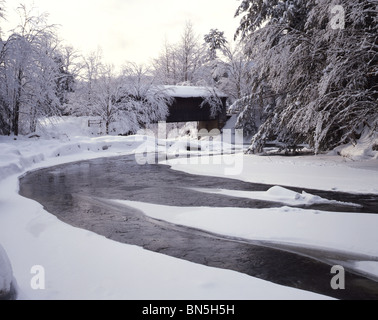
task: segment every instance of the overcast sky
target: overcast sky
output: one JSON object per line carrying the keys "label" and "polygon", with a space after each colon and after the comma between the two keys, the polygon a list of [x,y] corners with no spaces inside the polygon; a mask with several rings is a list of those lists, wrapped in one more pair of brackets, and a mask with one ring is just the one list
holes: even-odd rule
{"label": "overcast sky", "polygon": [[186,21],[190,20],[193,24],[195,30],[201,37],[213,28],[225,31],[228,41],[232,39],[238,25],[238,19],[233,18],[240,1],[237,0],[93,0],[6,0],[6,5],[8,24],[13,27],[17,25],[19,20],[14,12],[20,2],[30,7],[34,5],[39,13],[47,12],[50,14],[49,23],[60,24],[59,33],[62,39],[84,53],[88,53],[101,47],[106,61],[115,65],[119,66],[128,61],[140,63],[147,63],[159,54],[165,40],[171,43],[177,42],[182,34]]}

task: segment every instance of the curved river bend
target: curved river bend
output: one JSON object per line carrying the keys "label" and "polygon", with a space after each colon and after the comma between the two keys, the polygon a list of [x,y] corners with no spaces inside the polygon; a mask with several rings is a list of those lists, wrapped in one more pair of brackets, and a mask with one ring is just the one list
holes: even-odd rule
{"label": "curved river bend", "polygon": [[[334,262],[350,262],[362,260],[367,258],[331,252],[322,252],[310,249],[290,248],[264,242],[234,239],[153,219],[134,209],[118,205],[102,199],[127,200],[174,206],[193,206],[259,208],[279,207],[283,205],[268,202],[197,192],[187,188],[220,188],[234,190],[257,191],[266,191],[272,186],[248,183],[236,180],[213,177],[197,176],[171,170],[168,166],[156,165],[137,165],[134,155],[114,158],[106,158],[67,164],[35,171],[27,174],[20,181],[20,194],[41,203],[47,211],[55,215],[61,220],[76,227],[89,230],[113,240],[142,247],[148,250],[212,267],[234,270],[243,273],[279,284],[314,292],[341,299],[378,299],[378,282],[348,271],[346,277],[347,289],[338,291],[332,290],[330,284],[332,277],[330,270]],[[370,195],[365,196],[309,190],[305,191],[328,199],[361,204],[362,208],[323,205],[311,206],[315,209],[344,212],[349,210],[373,213],[378,206],[378,197]]]}

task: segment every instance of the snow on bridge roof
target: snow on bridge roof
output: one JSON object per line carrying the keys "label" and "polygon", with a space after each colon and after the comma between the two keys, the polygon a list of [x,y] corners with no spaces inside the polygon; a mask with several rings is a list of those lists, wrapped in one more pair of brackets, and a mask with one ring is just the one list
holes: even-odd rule
{"label": "snow on bridge roof", "polygon": [[173,97],[180,98],[206,97],[213,95],[215,93],[218,97],[223,98],[229,97],[226,94],[217,89],[208,87],[204,87],[184,86],[169,86],[167,85],[163,88],[167,89],[167,93]]}

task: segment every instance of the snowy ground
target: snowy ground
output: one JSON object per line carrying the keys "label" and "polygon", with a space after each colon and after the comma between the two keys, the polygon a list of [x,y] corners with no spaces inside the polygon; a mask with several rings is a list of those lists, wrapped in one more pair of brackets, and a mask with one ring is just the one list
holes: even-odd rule
{"label": "snowy ground", "polygon": [[323,212],[286,207],[270,209],[216,208],[208,208],[204,207],[192,208],[161,206],[129,201],[117,201],[118,203],[135,208],[156,219],[163,220],[176,224],[192,227],[228,236],[251,240],[260,240],[275,244],[282,244],[287,248],[296,247],[347,253],[359,259],[365,260],[362,264],[349,263],[345,265],[378,280],[378,236],[377,232],[378,220],[376,216],[370,215],[343,213]]}
{"label": "snowy ground", "polygon": [[[80,160],[145,152],[166,151],[167,145],[173,153],[187,152],[187,141],[156,141],[150,137],[88,137],[84,123],[76,123],[74,118],[69,122],[40,133],[44,137],[39,139],[0,137],[0,243],[8,254],[19,289],[21,299],[261,299],[325,299],[326,297],[277,285],[234,272],[210,268],[146,251],[140,248],[113,242],[95,234],[66,225],[47,212],[36,202],[18,196],[18,177],[30,170]],[[127,203],[156,218],[248,239],[265,239],[351,251],[378,257],[377,216],[365,215],[322,213],[285,206],[279,209],[270,210],[203,208],[186,208],[162,207],[137,203]],[[352,161],[336,156],[285,158],[278,157],[266,158],[251,156],[235,155],[231,156],[207,157],[184,165],[175,160],[171,163],[174,169],[196,173],[225,176],[249,181],[332,190],[340,190],[361,193],[378,193],[378,182],[377,160],[363,162],[364,169],[349,166]],[[323,201],[307,195],[293,195],[284,189],[276,188],[269,193],[249,196],[276,197],[283,197],[290,201]],[[33,278],[31,268],[36,265],[44,267],[46,282],[46,290],[33,290],[30,284]],[[364,260],[358,267],[373,274],[378,274],[376,263]],[[208,192],[230,192],[226,190],[201,190]],[[336,231],[333,238],[324,236],[325,232],[330,235]],[[202,147],[202,152],[208,150],[206,143]],[[215,143],[213,150],[222,146]],[[313,232],[306,232],[311,225]],[[5,283],[9,283],[9,271],[7,277]]]}
{"label": "snowy ground", "polygon": [[164,163],[171,165],[173,169],[190,173],[213,176],[227,177],[244,181],[267,184],[291,187],[299,187],[311,189],[335,191],[364,194],[378,194],[378,159],[372,159],[361,162],[352,160],[334,155],[304,156],[294,157],[279,157],[275,156],[269,157],[247,155],[234,157],[236,156],[222,156],[222,163],[233,163],[235,174],[229,175],[223,166],[216,164],[220,161],[219,156],[212,157],[210,163],[206,164],[204,159],[198,166],[193,160],[183,164],[181,160],[172,160]]}

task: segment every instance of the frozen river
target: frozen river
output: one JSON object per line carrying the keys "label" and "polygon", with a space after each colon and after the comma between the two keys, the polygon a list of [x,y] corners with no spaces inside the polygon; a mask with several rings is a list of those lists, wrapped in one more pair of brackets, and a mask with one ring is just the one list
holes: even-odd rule
{"label": "frozen river", "polygon": [[[137,165],[134,155],[114,158],[106,158],[67,164],[31,172],[21,179],[20,190],[21,195],[36,200],[61,220],[73,226],[89,230],[113,240],[142,247],[149,250],[208,266],[233,270],[279,284],[314,292],[342,299],[378,299],[378,282],[347,272],[347,290],[332,291],[330,283],[332,277],[330,265],[323,262],[327,260],[340,261],[358,258],[311,250],[290,248],[291,253],[283,247],[259,241],[244,241],[155,220],[132,208],[120,206],[109,200],[127,200],[172,206],[262,208],[281,207],[281,204],[256,200],[239,198],[217,194],[208,194],[189,189],[194,188],[221,189],[251,191],[267,191],[271,186],[248,183],[230,179],[197,176],[171,170],[168,166],[156,165]],[[354,212],[375,213],[378,202],[377,197],[307,190],[304,191],[332,200],[357,203],[362,207],[355,207],[325,204],[308,207],[320,210],[343,212],[350,210]]]}

